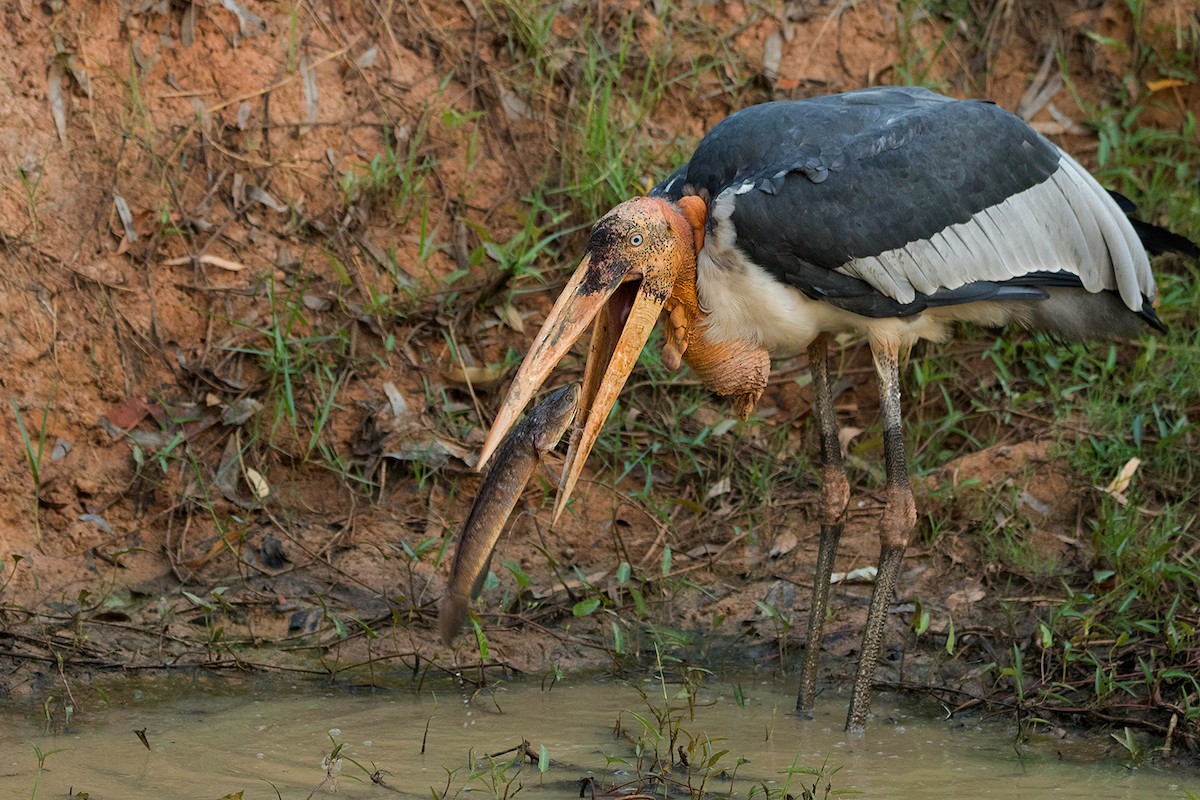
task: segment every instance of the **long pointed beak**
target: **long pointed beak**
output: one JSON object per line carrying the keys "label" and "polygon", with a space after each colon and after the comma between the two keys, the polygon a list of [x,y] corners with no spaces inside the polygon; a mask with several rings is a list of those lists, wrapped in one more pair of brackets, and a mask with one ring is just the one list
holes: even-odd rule
{"label": "long pointed beak", "polygon": [[485,441],[476,469],[481,471],[525,407],[536,393],[555,366],[579,338],[620,282],[619,278],[610,285],[593,289],[588,284],[590,257],[586,255],[553,306],[537,337],[519,368]]}
{"label": "long pointed beak", "polygon": [[[612,304],[607,305],[601,319],[597,321],[586,367],[580,402],[579,423],[571,438],[553,517],[556,521],[565,508],[589,454],[597,439],[601,429],[635,366],[638,359],[669,296],[666,292],[646,291],[651,282],[643,278],[624,322],[614,317]],[[660,277],[668,287],[674,284],[675,271],[664,266],[655,278],[655,284]],[[619,338],[613,346],[612,340],[619,330]]]}
{"label": "long pointed beak", "polygon": [[654,274],[647,276],[633,271],[615,275],[609,284],[593,288],[595,275],[610,272],[595,265],[587,255],[559,297],[517,373],[484,444],[477,468],[482,468],[552,370],[594,320],[595,325],[587,359],[576,428],[572,436],[554,515],[555,521],[563,511],[601,429],[629,377],[668,297],[678,271],[673,262],[648,267]]}
{"label": "long pointed beak", "polygon": [[585,256],[554,305],[512,383],[485,442],[477,467],[483,468],[505,435],[557,364],[594,320],[576,423],[563,472],[554,518],[560,517],[600,431],[638,359],[661,312],[675,290],[677,279],[695,270],[695,256],[702,245],[706,207],[698,197],[687,197],[675,204],[662,199],[645,197],[629,200],[613,209],[594,226]]}

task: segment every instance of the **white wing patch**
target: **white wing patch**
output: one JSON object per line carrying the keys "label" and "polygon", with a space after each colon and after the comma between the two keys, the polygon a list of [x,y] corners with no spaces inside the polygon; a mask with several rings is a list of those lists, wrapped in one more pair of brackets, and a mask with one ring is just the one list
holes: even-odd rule
{"label": "white wing patch", "polygon": [[1061,150],[1059,167],[1047,180],[980,212],[969,221],[949,226],[928,239],[918,240],[875,256],[853,259],[837,271],[863,279],[879,291],[901,303],[913,302],[917,293],[928,295],[940,289],[952,289],[977,281],[1005,281],[1034,272],[1069,272],[1077,276],[1088,291],[1115,290],[1129,309],[1140,311],[1143,295],[1152,300],[1157,293],[1147,257],[1135,230],[1114,200],[1075,160]]}

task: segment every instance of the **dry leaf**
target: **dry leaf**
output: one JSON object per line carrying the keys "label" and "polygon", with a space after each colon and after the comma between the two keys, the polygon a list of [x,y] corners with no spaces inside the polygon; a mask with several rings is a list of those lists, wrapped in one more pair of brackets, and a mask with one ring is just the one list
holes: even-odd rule
{"label": "dry leaf", "polygon": [[245,477],[255,498],[261,501],[270,495],[270,488],[268,483],[264,477],[259,472],[247,466],[244,470]]}
{"label": "dry leaf", "polygon": [[[207,254],[204,254],[195,259],[201,264],[215,266],[230,271],[240,271],[245,269],[245,265],[215,256]],[[163,266],[181,266],[193,263],[193,257],[185,256],[171,259],[161,262]]]}
{"label": "dry leaf", "polygon": [[65,65],[78,87],[84,94],[87,98],[92,99],[92,93],[89,74],[75,54],[65,54]]}
{"label": "dry leaf", "polygon": [[195,38],[195,30],[198,13],[198,6],[199,0],[191,0],[185,7],[181,22],[180,35],[181,42],[185,48],[190,47]]}
{"label": "dry leaf", "polygon": [[523,333],[525,329],[524,323],[520,314],[514,306],[510,303],[506,303],[497,309],[497,316],[510,328],[519,333]]}
{"label": "dry leaf", "polygon": [[151,412],[145,400],[139,397],[129,397],[109,409],[104,415],[101,420],[114,436],[120,435],[131,430],[143,420]]}
{"label": "dry leaf", "polygon": [[1157,80],[1152,80],[1147,82],[1146,87],[1151,93],[1170,88],[1178,88],[1188,86],[1188,82],[1180,79],[1161,79]]}
{"label": "dry leaf", "polygon": [[868,566],[845,572],[835,572],[830,575],[830,584],[847,583],[874,583],[877,573],[877,568],[874,566]]}
{"label": "dry leaf", "polygon": [[510,120],[530,120],[534,119],[535,115],[533,111],[527,103],[517,95],[506,87],[502,86],[499,88],[501,107]]}
{"label": "dry leaf", "polygon": [[796,535],[790,532],[785,532],[776,538],[770,549],[768,554],[772,559],[776,559],[793,551],[798,545],[798,539]]}
{"label": "dry leaf", "polygon": [[849,445],[857,436],[863,432],[863,429],[855,427],[847,426],[839,429],[838,436],[841,449],[844,455],[846,453]]}
{"label": "dry leaf", "polygon": [[99,262],[83,263],[70,266],[71,270],[84,278],[109,287],[120,287],[126,283],[125,275],[109,261],[97,261]]}
{"label": "dry leaf", "polygon": [[243,425],[262,409],[262,402],[250,397],[243,397],[224,409],[221,419],[222,424],[228,426],[239,426]]}
{"label": "dry leaf", "polygon": [[778,76],[778,70],[782,59],[783,39],[781,32],[777,31],[768,36],[764,44],[763,73],[768,80],[773,82]]}
{"label": "dry leaf", "polygon": [[66,69],[61,59],[55,57],[50,66],[48,76],[48,95],[52,114],[58,135],[61,141],[66,141],[66,115],[63,91],[63,85]]}
{"label": "dry leaf", "polygon": [[364,70],[372,66],[376,63],[378,56],[378,50],[374,45],[366,49],[354,62],[356,68],[360,70]]}
{"label": "dry leaf", "polygon": [[1047,515],[1053,510],[1051,506],[1031,494],[1027,491],[1022,491],[1019,495],[1017,501],[1019,505],[1023,505],[1027,507],[1035,513],[1043,516]]}
{"label": "dry leaf", "polygon": [[394,418],[399,418],[405,416],[409,413],[409,403],[393,382],[387,381],[383,383],[383,389],[388,398],[391,412]]}
{"label": "dry leaf", "polygon": [[302,60],[300,67],[303,78],[302,82],[305,96],[305,120],[310,125],[315,124],[318,118],[319,104],[319,91],[314,67],[309,65],[306,60]]}
{"label": "dry leaf", "polygon": [[125,238],[128,242],[134,242],[138,240],[138,235],[134,226],[133,219],[133,215],[127,202],[119,193],[113,190],[113,198],[116,209],[124,230]]}
{"label": "dry leaf", "polygon": [[480,367],[455,364],[443,371],[443,377],[452,382],[480,387],[495,384],[502,380],[507,372],[506,368],[496,365]]}
{"label": "dry leaf", "polygon": [[251,185],[248,186],[246,194],[249,199],[262,204],[275,211],[282,213],[288,211],[288,206],[280,202],[267,192],[259,187]]}
{"label": "dry leaf", "polygon": [[699,560],[719,554],[723,548],[720,544],[713,542],[707,542],[699,545],[688,550],[685,555],[694,560]]}
{"label": "dry leaf", "polygon": [[705,502],[730,492],[731,490],[731,481],[729,477],[724,477],[711,485],[705,495]]}
{"label": "dry leaf", "polygon": [[1120,500],[1124,500],[1123,494],[1127,491],[1132,478],[1140,467],[1141,461],[1138,457],[1132,457],[1127,461],[1118,474],[1105,488],[1106,492]]}
{"label": "dry leaf", "polygon": [[233,0],[220,0],[223,6],[237,17],[239,26],[239,33],[244,38],[263,33],[266,29],[266,22]]}
{"label": "dry leaf", "polygon": [[245,265],[215,256],[206,254],[200,256],[198,260],[202,264],[214,266],[230,271],[240,271],[245,269]]}
{"label": "dry leaf", "polygon": [[947,607],[953,615],[961,617],[971,605],[980,601],[987,595],[977,580],[972,580],[967,586],[950,594],[946,599]]}

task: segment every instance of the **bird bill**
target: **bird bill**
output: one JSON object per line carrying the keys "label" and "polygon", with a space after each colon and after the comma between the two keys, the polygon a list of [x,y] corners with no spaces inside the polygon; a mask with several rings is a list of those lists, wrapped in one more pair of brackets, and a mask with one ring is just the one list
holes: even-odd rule
{"label": "bird bill", "polygon": [[588,326],[595,322],[585,368],[578,426],[572,437],[553,518],[560,517],[603,424],[634,367],[666,302],[670,299],[677,278],[685,268],[695,269],[694,226],[674,205],[654,198],[637,198],[617,206],[596,225],[582,261],[554,305],[516,375],[484,445],[479,464],[485,464],[517,416]]}

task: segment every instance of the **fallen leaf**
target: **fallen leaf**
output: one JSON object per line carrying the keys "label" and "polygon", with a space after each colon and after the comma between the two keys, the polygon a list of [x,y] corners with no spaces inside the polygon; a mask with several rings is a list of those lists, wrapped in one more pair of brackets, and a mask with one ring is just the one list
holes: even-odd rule
{"label": "fallen leaf", "polygon": [[198,13],[198,8],[199,0],[191,0],[186,5],[181,21],[180,36],[181,42],[185,48],[190,47],[195,38],[195,29]]}
{"label": "fallen leaf", "polygon": [[105,261],[97,261],[99,262],[83,263],[68,266],[72,271],[86,279],[111,288],[120,287],[126,283],[126,277],[112,263]]}
{"label": "fallen leaf", "polygon": [[220,0],[223,6],[237,17],[239,26],[239,32],[243,39],[265,32],[267,26],[265,21],[233,0]]}
{"label": "fallen leaf", "polygon": [[148,405],[141,397],[130,397],[110,408],[102,418],[102,423],[106,422],[111,429],[115,430],[114,436],[130,430],[140,423],[150,412]]}
{"label": "fallen leaf", "polygon": [[783,38],[780,31],[776,31],[768,36],[764,44],[763,71],[764,76],[770,81],[775,81],[778,76],[778,70],[782,59],[783,43]]}
{"label": "fallen leaf", "polygon": [[1027,491],[1022,491],[1018,497],[1018,504],[1023,505],[1027,507],[1034,512],[1043,516],[1049,514],[1052,510],[1051,506],[1035,497]]}
{"label": "fallen leaf", "polygon": [[378,56],[378,50],[374,45],[366,49],[354,62],[355,67],[360,70],[364,70],[372,66],[376,63]]}
{"label": "fallen leaf", "polygon": [[709,501],[715,498],[728,493],[731,491],[731,481],[729,477],[725,477],[711,484],[705,495],[705,502]]}
{"label": "fallen leaf", "polygon": [[[245,269],[245,265],[238,262],[232,261],[208,254],[203,254],[195,259],[201,264],[215,266],[230,271],[240,271]],[[162,266],[180,266],[192,263],[193,258],[189,256],[185,256],[166,260],[162,262]]]}
{"label": "fallen leaf", "polygon": [[51,63],[48,74],[48,95],[56,130],[61,141],[66,141],[66,115],[63,91],[63,85],[66,69],[61,59],[55,58]]}
{"label": "fallen leaf", "polygon": [[86,97],[92,99],[92,92],[89,74],[76,55],[72,53],[64,54],[66,68],[70,73],[76,84]]}
{"label": "fallen leaf", "polygon": [[309,294],[302,295],[302,302],[306,309],[316,311],[325,311],[331,309],[333,304],[332,299]]}
{"label": "fallen leaf", "polygon": [[264,477],[259,472],[252,468],[246,467],[244,473],[248,484],[256,499],[262,500],[269,496],[271,491],[268,483]]}
{"label": "fallen leaf", "polygon": [[114,190],[113,193],[113,200],[120,220],[124,230],[125,238],[128,242],[136,242],[138,239],[138,234],[134,226],[133,215],[129,206],[124,197]]}
{"label": "fallen leaf", "polygon": [[388,398],[391,412],[394,418],[400,418],[407,415],[409,411],[409,403],[393,382],[387,381],[383,383],[383,389]]}
{"label": "fallen leaf", "polygon": [[798,539],[796,535],[790,532],[786,532],[776,538],[768,553],[771,558],[776,559],[793,551],[798,545]]}
{"label": "fallen leaf", "polygon": [[230,426],[238,426],[243,425],[262,409],[262,401],[249,397],[243,397],[224,410],[220,420],[223,425]]}
{"label": "fallen leaf", "polygon": [[844,455],[846,453],[849,445],[857,436],[863,432],[863,429],[850,426],[840,428],[838,434],[840,447]]}
{"label": "fallen leaf", "polygon": [[258,202],[279,213],[283,213],[289,211],[288,206],[282,203],[260,187],[253,185],[249,185],[246,192],[248,199]]}
{"label": "fallen leaf", "polygon": [[688,550],[685,555],[692,559],[697,560],[716,555],[721,551],[722,546],[716,543],[708,542],[699,545]]}
{"label": "fallen leaf", "polygon": [[98,515],[89,513],[86,513],[79,516],[78,519],[84,522],[88,522],[95,525],[105,532],[111,533],[113,529],[111,525],[102,517]]}
{"label": "fallen leaf", "polygon": [[946,604],[951,613],[957,616],[962,616],[969,606],[981,600],[987,595],[976,581],[963,588],[950,594],[946,599]]}
{"label": "fallen leaf", "polygon": [[1151,93],[1170,88],[1176,88],[1188,86],[1189,82],[1179,79],[1161,79],[1157,80],[1152,80],[1147,82],[1146,87]]}
{"label": "fallen leaf", "polygon": [[317,125],[317,117],[320,107],[320,96],[317,86],[317,68],[309,65],[307,59],[300,59],[300,72],[305,79],[301,81],[304,86],[304,118],[308,125]]}
{"label": "fallen leaf", "polygon": [[509,327],[513,330],[522,334],[525,330],[524,322],[520,314],[514,306],[510,303],[506,303],[497,309],[497,316]]}
{"label": "fallen leaf", "polygon": [[475,386],[487,386],[497,383],[503,379],[507,370],[501,366],[495,365],[480,367],[455,364],[443,371],[443,375],[447,380],[457,383]]}
{"label": "fallen leaf", "polygon": [[874,583],[877,573],[877,568],[874,566],[868,566],[845,572],[835,572],[830,575],[830,584],[847,583]]}
{"label": "fallen leaf", "polygon": [[527,103],[517,95],[506,87],[501,86],[499,90],[501,107],[510,120],[532,120],[535,116],[533,111]]}
{"label": "fallen leaf", "polygon": [[1109,494],[1122,499],[1129,486],[1131,480],[1139,468],[1141,463],[1140,459],[1136,457],[1132,457],[1127,461],[1118,474],[1104,489]]}

